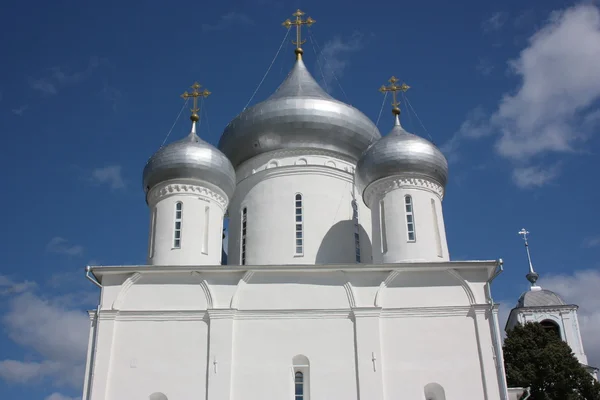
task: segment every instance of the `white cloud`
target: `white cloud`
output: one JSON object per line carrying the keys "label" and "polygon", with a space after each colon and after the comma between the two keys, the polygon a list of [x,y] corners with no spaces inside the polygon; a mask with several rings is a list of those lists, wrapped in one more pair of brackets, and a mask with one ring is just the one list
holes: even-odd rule
{"label": "white cloud", "polygon": [[600,366],[600,328],[600,296],[598,296],[598,287],[600,287],[600,270],[579,270],[570,275],[558,275],[550,276],[540,279],[540,285],[545,288],[557,292],[569,304],[575,304],[579,306],[578,312],[578,316],[582,338],[584,345],[584,349],[588,358],[588,363],[593,366]]}
{"label": "white cloud", "polygon": [[64,238],[56,236],[58,237],[53,237],[47,245],[46,248],[47,251],[58,254],[62,254],[72,256],[77,256],[82,255],[84,250],[83,246],[70,244],[68,240]]}
{"label": "white cloud", "polygon": [[346,41],[339,36],[337,36],[325,43],[319,54],[317,61],[319,70],[322,72],[322,83],[328,91],[332,91],[331,86],[335,78],[340,79],[343,75],[344,71],[349,62],[347,58],[349,54],[357,51],[363,48],[364,42],[364,35],[358,32],[354,32]]}
{"label": "white cloud", "polygon": [[34,282],[30,281],[16,282],[4,275],[0,275],[0,295],[18,294],[35,288],[38,285]]}
{"label": "white cloud", "polygon": [[0,377],[9,382],[27,384],[40,382],[45,379],[50,379],[54,385],[80,388],[83,381],[84,368],[89,328],[89,319],[86,312],[65,306],[38,296],[31,292],[25,292],[13,298],[9,304],[8,311],[3,318],[4,329],[11,340],[20,345],[30,353],[35,352],[37,360],[30,360],[31,356],[25,361],[7,359],[0,361]]}
{"label": "white cloud", "polygon": [[23,115],[28,108],[28,105],[23,105],[19,107],[11,110],[12,113],[20,117],[23,116]]}
{"label": "white cloud", "polygon": [[31,78],[29,84],[31,88],[46,95],[56,95],[61,87],[82,82],[92,74],[94,70],[100,66],[101,62],[107,62],[97,57],[91,57],[86,68],[80,71],[70,72],[66,71],[63,67],[53,67],[49,69],[50,73],[43,77],[35,79]]}
{"label": "white cloud", "polygon": [[503,27],[506,22],[508,18],[508,13],[504,12],[496,12],[490,16],[490,17],[483,21],[481,25],[484,32],[488,33],[498,31]]}
{"label": "white cloud", "polygon": [[600,234],[599,236],[589,237],[584,240],[582,245],[587,248],[598,247],[600,246]]}
{"label": "white cloud", "polygon": [[[546,24],[529,38],[527,47],[522,50],[518,58],[508,62],[511,71],[520,81],[518,87],[502,96],[495,111],[483,120],[481,114],[469,115],[460,130],[454,135],[452,147],[456,150],[459,141],[479,136],[470,136],[462,130],[465,125],[483,126],[496,136],[495,151],[501,156],[511,161],[516,167],[515,176],[527,176],[530,180],[547,183],[558,176],[558,170],[544,165],[533,166],[545,155],[571,153],[578,150],[577,146],[585,141],[600,124],[600,109],[597,103],[600,98],[600,74],[597,69],[600,64],[600,10],[594,5],[585,4],[572,7],[560,12],[554,12]],[[516,178],[514,183],[522,182]]]}
{"label": "white cloud", "polygon": [[122,169],[120,165],[113,165],[94,169],[91,177],[94,182],[101,184],[108,184],[111,189],[121,189],[125,187],[125,182],[122,176]]}
{"label": "white cloud", "polygon": [[223,30],[235,25],[253,25],[254,21],[247,15],[232,11],[228,13],[221,16],[218,21],[214,24],[202,24],[202,31],[210,31]]}
{"label": "white cloud", "polygon": [[56,393],[56,392],[52,394],[45,398],[45,400],[79,400],[82,398],[80,397],[72,397],[66,396],[60,393]]}
{"label": "white cloud", "polygon": [[551,166],[539,166],[516,167],[513,171],[512,177],[515,184],[519,187],[525,189],[529,189],[543,186],[552,181],[559,175],[560,171],[559,164]]}

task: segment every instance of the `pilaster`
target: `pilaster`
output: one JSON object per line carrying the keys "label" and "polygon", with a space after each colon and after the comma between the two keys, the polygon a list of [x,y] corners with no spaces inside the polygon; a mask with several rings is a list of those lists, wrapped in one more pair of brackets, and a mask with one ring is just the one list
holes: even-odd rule
{"label": "pilaster", "polygon": [[232,398],[231,390],[233,355],[233,334],[235,310],[214,310],[208,310],[209,326],[209,353],[207,369],[208,370],[207,391],[207,400],[227,400]]}
{"label": "pilaster", "polygon": [[96,330],[97,339],[95,352],[96,356],[92,366],[92,376],[89,385],[91,385],[91,391],[90,400],[104,400],[109,398],[109,375],[113,349],[113,343],[115,331],[115,324],[114,313],[106,313],[101,310],[98,316]]}
{"label": "pilaster", "polygon": [[472,308],[472,315],[476,330],[478,351],[480,359],[482,384],[483,388],[483,400],[500,400],[500,385],[498,378],[496,364],[496,355],[494,350],[493,335],[489,335],[493,330],[493,314],[490,310],[488,305]]}
{"label": "pilaster", "polygon": [[356,358],[356,368],[358,385],[358,400],[384,400],[383,387],[383,358],[381,342],[380,320],[381,308],[354,308],[352,312],[354,322]]}

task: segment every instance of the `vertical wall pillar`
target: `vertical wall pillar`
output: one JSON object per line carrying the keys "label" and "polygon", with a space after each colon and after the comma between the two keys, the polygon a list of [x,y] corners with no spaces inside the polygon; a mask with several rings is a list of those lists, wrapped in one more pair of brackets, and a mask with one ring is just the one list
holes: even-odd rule
{"label": "vertical wall pillar", "polygon": [[98,317],[96,329],[97,329],[96,355],[94,358],[93,363],[90,367],[92,371],[92,375],[90,383],[91,387],[91,393],[90,400],[102,400],[110,398],[109,393],[109,377],[115,327],[115,313],[105,310],[101,310]]}
{"label": "vertical wall pillar", "polygon": [[500,385],[498,378],[496,364],[496,355],[494,352],[493,339],[491,335],[485,333],[491,331],[491,325],[493,322],[493,316],[489,309],[489,305],[484,305],[480,306],[473,306],[472,311],[476,330],[478,350],[480,356],[481,374],[484,394],[483,399],[488,400],[505,400],[500,394]]}
{"label": "vertical wall pillar", "polygon": [[383,359],[381,343],[380,322],[380,308],[354,308],[353,312],[355,335],[355,346],[356,352],[355,356],[358,387],[358,400],[383,400]]}
{"label": "vertical wall pillar", "polygon": [[231,385],[233,366],[233,340],[234,316],[235,310],[208,310],[209,320],[209,342],[208,377],[207,400],[211,400],[232,399]]}

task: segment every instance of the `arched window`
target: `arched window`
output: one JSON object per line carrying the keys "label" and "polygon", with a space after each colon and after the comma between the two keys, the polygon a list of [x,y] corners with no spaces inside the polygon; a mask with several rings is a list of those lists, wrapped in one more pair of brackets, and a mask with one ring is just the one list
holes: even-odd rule
{"label": "arched window", "polygon": [[440,384],[436,383],[428,383],[424,388],[425,400],[446,400],[445,392],[443,388]]}
{"label": "arched window", "polygon": [[431,206],[433,218],[434,228],[435,237],[436,241],[437,256],[439,257],[443,257],[440,232],[439,225],[435,201],[432,197],[431,202]]}
{"label": "arched window", "polygon": [[305,399],[304,394],[304,375],[302,372],[298,371],[295,374],[295,400],[303,400]]}
{"label": "arched window", "polygon": [[545,330],[554,334],[558,336],[557,337],[561,338],[560,328],[558,324],[554,321],[550,320],[547,319],[540,322],[541,325],[544,329]]}
{"label": "arched window", "polygon": [[414,214],[412,198],[409,194],[405,198],[405,209],[407,228],[407,232],[408,242],[412,242],[416,241],[416,236],[414,218]]}
{"label": "arched window", "polygon": [[241,232],[241,254],[240,261],[241,265],[246,265],[246,256],[247,234],[247,209],[245,206],[242,211],[241,222],[242,227]]}
{"label": "arched window", "polygon": [[355,260],[359,264],[361,261],[360,242],[358,212],[358,204],[354,198],[351,203],[353,211],[353,214],[354,234]]}
{"label": "arched window", "polygon": [[204,229],[202,243],[202,253],[207,255],[208,253],[209,228],[210,216],[210,208],[207,204],[207,206],[205,206],[204,225]]}
{"label": "arched window", "polygon": [[295,196],[295,256],[302,256],[304,248],[303,221],[303,206],[302,195],[298,193]]}
{"label": "arched window", "polygon": [[177,202],[175,206],[175,211],[174,234],[174,238],[173,247],[179,249],[177,248],[181,248],[182,232],[182,215],[183,209],[182,211],[183,206],[182,202]]}
{"label": "arched window", "polygon": [[293,364],[294,392],[294,400],[310,400],[310,386],[309,365],[309,361],[307,357],[303,355],[295,355],[292,360]]}

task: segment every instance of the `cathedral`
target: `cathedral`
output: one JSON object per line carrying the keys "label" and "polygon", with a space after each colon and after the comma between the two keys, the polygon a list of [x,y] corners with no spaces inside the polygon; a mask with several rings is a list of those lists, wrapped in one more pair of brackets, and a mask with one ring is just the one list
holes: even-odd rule
{"label": "cathedral", "polygon": [[[448,161],[433,143],[402,128],[397,94],[409,88],[394,78],[379,90],[393,96],[393,118],[383,120],[389,133],[383,137],[374,123],[359,110],[328,95],[311,76],[304,63],[300,27],[316,22],[298,10],[283,26],[296,29],[295,65],[276,91],[265,100],[243,110],[225,128],[216,148],[197,136],[198,100],[211,94],[196,84],[183,97],[193,101],[190,134],[157,150],[143,169],[143,187],[150,214],[147,265],[86,267],[87,277],[102,290],[98,308],[90,312],[91,327],[82,399],[219,400],[265,399],[312,400],[338,399],[501,400],[516,399],[524,389],[506,387],[497,306],[491,295],[491,284],[502,270],[502,260],[451,261],[446,238],[442,202],[448,177]],[[539,301],[551,301],[549,292],[531,289],[512,312],[509,324],[534,318]],[[562,302],[547,309],[556,325],[576,327],[576,313]],[[227,262],[223,262],[223,221],[228,220]],[[564,337],[580,341],[577,331]],[[580,361],[586,362],[582,347]]]}

